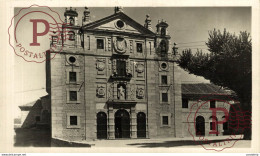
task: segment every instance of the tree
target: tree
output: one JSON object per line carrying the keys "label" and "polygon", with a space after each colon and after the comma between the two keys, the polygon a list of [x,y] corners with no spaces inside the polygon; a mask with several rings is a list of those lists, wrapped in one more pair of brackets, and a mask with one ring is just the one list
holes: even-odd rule
{"label": "tree", "polygon": [[[215,30],[209,32],[209,37],[206,43],[209,53],[204,53],[198,50],[194,55],[190,49],[184,50],[180,57],[179,62],[179,66],[185,70],[191,73],[199,76],[203,76],[204,78],[209,80],[213,83],[220,86],[226,87],[234,91],[238,97],[241,107],[244,112],[251,112],[252,84],[252,58],[251,60],[252,52],[252,46],[250,34],[245,31],[241,33],[237,36],[228,32],[227,32],[225,28],[222,34],[220,30],[213,29]],[[251,130],[244,130],[244,139],[251,139]],[[251,121],[248,125],[250,126]]]}

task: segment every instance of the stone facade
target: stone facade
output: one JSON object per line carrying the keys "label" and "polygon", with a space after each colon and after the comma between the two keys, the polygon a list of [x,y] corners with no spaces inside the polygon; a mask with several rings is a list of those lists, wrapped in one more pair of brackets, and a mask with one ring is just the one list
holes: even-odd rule
{"label": "stone facade", "polygon": [[172,49],[171,38],[167,31],[168,25],[165,21],[159,21],[156,27],[156,32],[151,27],[151,21],[149,15],[147,15],[144,26],[141,25],[126,15],[120,7],[116,7],[114,14],[94,22],[90,21],[90,10],[86,7],[82,20],[83,26],[78,25],[78,13],[73,9],[66,10],[64,14],[66,22],[62,29],[61,40],[55,45],[62,47],[62,51],[56,54],[55,52],[48,52],[48,57],[54,58],[46,61],[46,69],[47,91],[51,96],[52,132],[52,138],[58,138],[72,141],[77,140],[98,139],[135,138],[176,137],[181,137],[186,136],[184,117],[186,114],[182,107],[182,99],[180,77],[180,70],[176,63],[178,56],[176,52]]}
{"label": "stone facade", "polygon": [[115,14],[91,23],[89,16],[90,12],[88,8],[84,11],[82,26],[77,23],[78,14],[72,9],[65,11],[65,17],[67,25],[63,27],[62,42],[57,43],[57,46],[63,46],[62,50],[59,54],[49,53],[49,57],[56,56],[46,63],[46,75],[48,92],[51,96],[52,122],[52,137],[73,140],[80,140],[102,138],[110,139],[121,138],[133,138],[174,137],[178,137],[176,126],[181,126],[181,120],[176,121],[179,117],[177,110],[181,108],[181,91],[179,77],[179,72],[176,62],[177,55],[173,55],[171,47],[170,36],[167,30],[168,24],[161,20],[157,25],[157,29],[154,33],[151,28],[151,21],[149,15],[145,21],[145,27],[139,24],[122,12],[122,8],[115,8]]}

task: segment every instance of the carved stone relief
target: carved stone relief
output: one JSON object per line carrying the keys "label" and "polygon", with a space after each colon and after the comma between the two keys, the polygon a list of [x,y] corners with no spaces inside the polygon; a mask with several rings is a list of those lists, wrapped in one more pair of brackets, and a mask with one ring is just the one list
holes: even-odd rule
{"label": "carved stone relief", "polygon": [[127,44],[126,40],[122,37],[117,37],[114,41],[114,47],[116,52],[120,54],[121,54],[125,53],[127,48]]}
{"label": "carved stone relief", "polygon": [[104,70],[106,65],[105,64],[105,59],[98,59],[97,58],[96,67],[99,71],[103,71]]}
{"label": "carved stone relief", "polygon": [[144,88],[138,87],[136,90],[136,95],[138,99],[143,99],[144,97],[144,91],[145,93]]}
{"label": "carved stone relief", "polygon": [[136,69],[136,72],[140,73],[144,72],[144,64],[142,63],[136,63],[136,67],[135,65]]}
{"label": "carved stone relief", "polygon": [[105,87],[104,85],[99,85],[98,87],[97,85],[96,93],[97,97],[101,98],[105,96],[106,92]]}

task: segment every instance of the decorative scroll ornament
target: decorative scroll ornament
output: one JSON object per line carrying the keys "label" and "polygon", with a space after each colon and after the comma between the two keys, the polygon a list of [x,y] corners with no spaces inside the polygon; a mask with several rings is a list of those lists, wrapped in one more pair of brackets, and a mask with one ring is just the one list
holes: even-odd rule
{"label": "decorative scroll ornament", "polygon": [[137,88],[136,92],[137,98],[143,99],[142,98],[144,97],[144,89],[142,88]]}
{"label": "decorative scroll ornament", "polygon": [[105,68],[105,60],[101,59],[103,60],[97,60],[96,67],[99,71],[103,71]]}
{"label": "decorative scroll ornament", "polygon": [[106,96],[105,95],[105,87],[101,86],[99,87],[98,87],[96,91],[97,91],[97,96],[102,97]]}
{"label": "decorative scroll ornament", "polygon": [[126,40],[122,37],[118,37],[114,42],[114,47],[116,52],[120,54],[121,54],[125,53],[127,48],[127,44]]}
{"label": "decorative scroll ornament", "polygon": [[144,65],[140,63],[137,63],[136,66],[136,72],[140,73],[144,72]]}
{"label": "decorative scroll ornament", "polygon": [[126,72],[128,76],[132,76],[132,61],[128,60],[126,60]]}

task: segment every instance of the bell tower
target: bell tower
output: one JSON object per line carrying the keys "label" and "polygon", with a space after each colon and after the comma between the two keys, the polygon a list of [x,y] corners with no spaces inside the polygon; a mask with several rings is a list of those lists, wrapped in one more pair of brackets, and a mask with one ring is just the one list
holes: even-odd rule
{"label": "bell tower", "polygon": [[72,8],[71,6],[69,10],[66,8],[64,15],[65,17],[65,23],[68,25],[73,26],[77,26],[78,24],[78,14],[76,10],[77,9],[73,10]]}
{"label": "bell tower", "polygon": [[168,25],[166,21],[160,20],[162,21],[158,21],[158,24],[156,26],[157,30],[156,28],[156,37],[157,37],[156,41],[157,45],[156,43],[157,52],[158,56],[163,58],[167,58],[169,53],[171,53],[170,50],[169,46],[170,44],[170,38],[171,38],[169,34],[167,29],[169,25]]}
{"label": "bell tower", "polygon": [[72,7],[69,8],[71,9],[67,9],[66,7],[64,14],[65,18],[65,23],[63,25],[63,44],[64,48],[76,48],[81,46],[80,34],[78,20],[78,14],[76,10],[77,9],[72,9]]}

